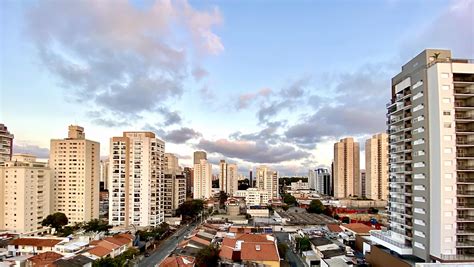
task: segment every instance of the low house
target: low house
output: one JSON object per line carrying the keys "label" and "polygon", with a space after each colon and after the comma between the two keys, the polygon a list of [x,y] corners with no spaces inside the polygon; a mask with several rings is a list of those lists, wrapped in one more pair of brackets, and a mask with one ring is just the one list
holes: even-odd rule
{"label": "low house", "polygon": [[173,255],[168,257],[158,266],[163,267],[191,267],[195,266],[195,258],[193,257],[187,256]]}
{"label": "low house", "polygon": [[57,260],[54,264],[58,267],[92,267],[92,263],[95,261],[91,259],[82,255],[77,255],[71,258],[64,259],[61,259]]}
{"label": "low house", "polygon": [[90,242],[89,245],[91,248],[85,251],[83,255],[95,260],[101,258],[109,256],[113,258],[123,253],[129,248],[133,246],[133,236],[129,234],[118,234],[111,237],[107,237],[101,240],[95,240]]}
{"label": "low house", "polygon": [[276,240],[273,236],[264,234],[241,234],[234,236],[229,236],[224,238],[221,246],[221,250],[219,255],[222,261],[225,263],[231,264],[235,262],[242,262],[249,265],[254,264],[262,264],[266,266],[280,266],[280,258],[276,244]]}
{"label": "low house", "polygon": [[66,237],[65,239],[59,238],[39,238],[41,237],[33,238],[26,237],[24,238],[19,238],[12,240],[8,243],[8,254],[12,256],[27,255],[35,255],[39,253],[50,251],[55,251],[57,250],[56,246],[61,243],[65,243],[69,241]]}
{"label": "low house", "polygon": [[58,253],[54,252],[47,251],[49,252],[44,252],[29,258],[27,260],[26,266],[29,267],[51,267],[56,265],[52,264],[57,260],[62,258],[64,256]]}

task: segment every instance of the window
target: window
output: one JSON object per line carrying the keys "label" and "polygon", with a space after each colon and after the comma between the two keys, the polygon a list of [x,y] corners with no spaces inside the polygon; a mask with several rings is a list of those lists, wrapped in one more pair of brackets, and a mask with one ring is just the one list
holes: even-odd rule
{"label": "window", "polygon": [[425,210],[421,208],[416,208],[415,207],[414,212],[420,214],[425,214]]}
{"label": "window", "polygon": [[447,123],[444,123],[444,128],[451,128],[452,126],[453,125],[449,122],[445,122]]}
{"label": "window", "polygon": [[420,248],[421,249],[425,249],[425,246],[422,244],[418,242],[414,242],[414,246]]}
{"label": "window", "polygon": [[442,88],[442,90],[446,91],[450,90],[450,86],[448,85],[443,85]]}
{"label": "window", "polygon": [[415,230],[414,233],[415,235],[421,237],[425,238],[425,234],[423,232]]}
{"label": "window", "polygon": [[452,141],[452,136],[450,135],[444,135],[443,139],[445,140],[443,141]]}
{"label": "window", "polygon": [[451,103],[451,98],[443,98],[442,101],[444,104],[448,104]]}
{"label": "window", "polygon": [[441,73],[441,78],[449,78],[449,73]]}
{"label": "window", "polygon": [[415,196],[414,199],[415,202],[425,202],[425,198],[423,197]]}
{"label": "window", "polygon": [[451,114],[451,112],[449,111],[443,111],[443,115],[448,116],[452,115]]}

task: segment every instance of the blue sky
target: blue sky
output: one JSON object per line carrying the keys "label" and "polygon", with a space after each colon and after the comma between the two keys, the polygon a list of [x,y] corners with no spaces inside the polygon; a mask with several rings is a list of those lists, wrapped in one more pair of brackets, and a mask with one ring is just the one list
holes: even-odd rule
{"label": "blue sky", "polygon": [[402,64],[426,48],[451,48],[455,57],[474,58],[474,12],[473,1],[223,1],[105,1],[93,2],[85,1],[5,1],[0,2],[1,37],[0,93],[0,119],[15,135],[15,151],[47,156],[50,139],[66,137],[68,124],[84,125],[87,138],[101,142],[101,155],[107,156],[109,138],[127,130],[152,130],[167,141],[167,151],[178,154],[183,165],[189,165],[192,151],[202,149],[208,151],[210,160],[214,162],[222,158],[237,162],[242,171],[265,163],[285,174],[305,174],[309,168],[330,164],[332,157],[332,142],[346,136],[355,136],[362,144],[369,135],[385,130],[385,104],[389,99],[390,78],[396,74]]}

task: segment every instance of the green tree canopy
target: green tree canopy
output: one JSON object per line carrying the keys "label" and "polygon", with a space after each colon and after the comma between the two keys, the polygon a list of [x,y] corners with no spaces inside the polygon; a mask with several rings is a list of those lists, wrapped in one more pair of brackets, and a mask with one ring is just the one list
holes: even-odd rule
{"label": "green tree canopy", "polygon": [[285,203],[291,206],[295,205],[297,202],[296,198],[293,196],[289,194],[285,194],[283,197],[283,199],[284,203]]}
{"label": "green tree canopy", "polygon": [[280,257],[281,258],[286,258],[286,252],[287,252],[289,247],[288,246],[286,243],[278,243],[278,245],[277,246]]}
{"label": "green tree canopy", "polygon": [[68,220],[67,216],[63,213],[59,212],[56,212],[56,213],[48,215],[44,220],[43,218],[42,225],[45,226],[49,226],[59,231],[64,226],[68,224]]}
{"label": "green tree canopy", "polygon": [[210,245],[198,251],[197,255],[196,256],[196,266],[201,267],[212,267],[217,266],[219,258],[219,248],[215,245]]}
{"label": "green tree canopy", "polygon": [[203,209],[204,208],[204,204],[203,200],[198,199],[194,199],[192,200],[186,201],[178,207],[177,212],[178,215],[186,216],[189,217],[193,217],[200,213]]}
{"label": "green tree canopy", "polygon": [[97,219],[93,219],[85,224],[83,227],[83,229],[87,232],[108,232],[112,227],[112,226],[107,224],[107,223]]}
{"label": "green tree canopy", "polygon": [[320,200],[316,199],[311,201],[308,210],[307,208],[307,212],[311,213],[315,213],[320,214],[324,211],[325,208]]}

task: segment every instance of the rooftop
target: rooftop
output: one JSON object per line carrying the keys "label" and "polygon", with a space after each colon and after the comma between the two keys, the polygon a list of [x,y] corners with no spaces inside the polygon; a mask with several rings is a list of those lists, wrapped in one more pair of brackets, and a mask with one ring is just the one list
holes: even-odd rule
{"label": "rooftop", "polygon": [[369,226],[366,225],[361,223],[352,223],[348,224],[345,224],[341,225],[342,230],[343,229],[347,229],[356,233],[357,234],[362,234],[369,235],[369,231],[374,230],[374,229]]}
{"label": "rooftop", "polygon": [[93,261],[93,260],[85,256],[81,255],[77,255],[77,256],[67,259],[60,259],[55,262],[55,264],[59,267],[82,267],[86,264],[94,262]]}
{"label": "rooftop", "polygon": [[32,246],[51,247],[53,247],[64,240],[62,239],[53,239],[33,238],[19,238],[13,240],[9,242],[9,245]]}
{"label": "rooftop", "polygon": [[27,260],[34,264],[34,266],[46,266],[51,263],[63,257],[64,256],[60,254],[55,252],[48,251],[48,252],[41,253],[30,258]]}
{"label": "rooftop", "polygon": [[259,244],[244,242],[241,246],[241,259],[244,261],[280,261],[280,259],[277,248],[275,243],[259,243]]}

